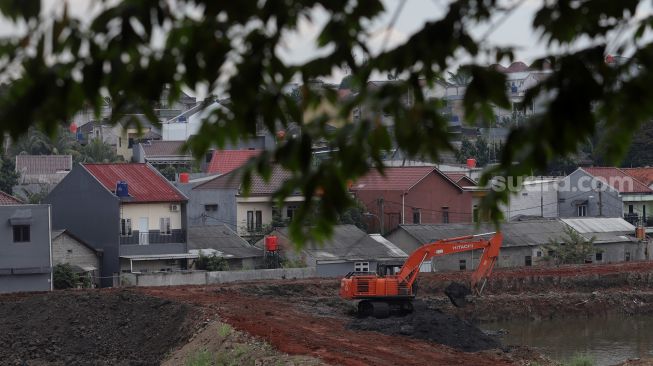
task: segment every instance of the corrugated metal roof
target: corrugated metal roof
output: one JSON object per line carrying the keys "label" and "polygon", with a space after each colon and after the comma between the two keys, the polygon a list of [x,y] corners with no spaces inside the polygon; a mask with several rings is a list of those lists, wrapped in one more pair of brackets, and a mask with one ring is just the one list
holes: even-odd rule
{"label": "corrugated metal roof", "polygon": [[613,167],[583,167],[582,170],[595,177],[600,178],[613,188],[617,190],[621,193],[653,193],[653,191],[645,184],[641,182],[634,177],[630,175],[625,171],[619,168]]}
{"label": "corrugated metal roof", "polygon": [[257,156],[261,153],[261,150],[219,150],[214,152],[212,159],[207,170],[208,173],[213,173],[226,174],[242,166],[251,158]]}
{"label": "corrugated metal roof", "polygon": [[621,218],[574,218],[572,219],[560,219],[566,224],[573,228],[576,231],[582,234],[589,233],[629,233],[634,235],[635,231],[635,227],[633,225]]}
{"label": "corrugated metal roof", "polygon": [[394,190],[407,191],[427,176],[432,173],[438,174],[455,186],[461,188],[447,176],[436,168],[431,166],[413,166],[411,167],[389,167],[385,168],[383,175],[376,170],[372,170],[368,174],[361,178],[351,186],[350,190],[354,191],[373,190]]}
{"label": "corrugated metal roof", "polygon": [[64,171],[70,171],[72,168],[72,155],[16,155],[16,171],[24,175],[26,174],[30,175],[53,174]]}
{"label": "corrugated metal roof", "polygon": [[21,200],[4,192],[0,191],[0,205],[14,205],[25,204]]}
{"label": "corrugated metal roof", "polygon": [[109,163],[105,164],[82,164],[83,167],[92,175],[108,190],[115,193],[117,182],[122,181],[127,182],[129,194],[132,202],[176,202],[187,201],[187,198],[149,164],[137,163]]}
{"label": "corrugated metal roof", "polygon": [[[332,237],[320,244],[313,242],[307,242],[301,250],[317,260],[354,260],[359,259],[363,260],[380,259],[403,259],[407,257],[406,253],[388,241],[380,242],[355,226],[353,225],[335,225]],[[288,240],[288,228],[279,228],[274,231],[279,237],[279,243],[284,250],[294,250],[295,246]]]}
{"label": "corrugated metal roof", "polygon": [[188,231],[188,249],[212,249],[222,253],[222,256],[234,258],[243,258],[262,257],[264,252],[260,249],[251,245],[223,223],[222,225],[211,226],[191,227]]}
{"label": "corrugated metal roof", "polygon": [[[501,229],[504,236],[504,240],[502,246],[507,247],[527,246],[548,244],[549,240],[560,237],[564,231],[565,227],[564,223],[557,220],[533,220],[531,221],[501,223]],[[483,224],[478,227],[474,223],[466,224],[443,224],[421,225],[400,225],[399,228],[404,230],[416,239],[422,244],[425,244],[436,240],[471,235],[482,234],[496,231],[495,226],[488,224]]]}

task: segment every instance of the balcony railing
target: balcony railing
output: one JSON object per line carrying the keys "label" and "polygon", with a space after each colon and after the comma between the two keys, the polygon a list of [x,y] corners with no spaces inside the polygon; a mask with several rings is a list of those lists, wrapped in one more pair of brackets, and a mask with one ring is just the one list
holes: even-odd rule
{"label": "balcony railing", "polygon": [[157,244],[180,243],[185,242],[185,231],[180,229],[170,231],[172,234],[163,234],[158,231],[151,231],[145,232],[133,231],[131,236],[120,236],[120,245],[144,245]]}

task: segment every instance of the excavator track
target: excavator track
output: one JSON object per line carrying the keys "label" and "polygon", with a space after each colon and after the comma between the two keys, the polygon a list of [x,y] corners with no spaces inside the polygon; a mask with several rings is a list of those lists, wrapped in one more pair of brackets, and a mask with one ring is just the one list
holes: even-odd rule
{"label": "excavator track", "polygon": [[358,303],[358,316],[363,318],[365,317],[372,316],[376,318],[386,318],[392,315],[402,316],[413,312],[413,306],[411,301],[407,299],[403,300],[363,300]]}

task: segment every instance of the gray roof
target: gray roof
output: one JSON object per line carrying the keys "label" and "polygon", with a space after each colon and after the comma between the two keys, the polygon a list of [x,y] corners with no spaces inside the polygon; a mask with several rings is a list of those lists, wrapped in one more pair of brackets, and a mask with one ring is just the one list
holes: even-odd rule
{"label": "gray roof", "polygon": [[[333,235],[328,239],[321,243],[307,242],[302,250],[305,253],[316,260],[332,260],[383,259],[403,259],[407,257],[406,253],[387,240],[378,240],[372,237],[354,225],[336,225],[333,229]],[[277,234],[283,236],[280,240],[280,245],[286,250],[294,247],[288,239],[288,228],[279,228],[275,230]]]}
{"label": "gray roof", "polygon": [[188,249],[213,249],[223,253],[219,256],[230,258],[242,258],[263,257],[263,251],[251,245],[239,236],[225,224],[211,226],[190,227],[188,230]]}
{"label": "gray roof", "polygon": [[67,172],[72,170],[72,155],[16,155],[16,171],[22,174],[34,175],[55,174],[61,172]]}
{"label": "gray roof", "polygon": [[629,236],[633,236],[635,233],[635,227],[631,224],[621,218],[575,218],[571,219],[561,219],[563,222],[588,239],[594,237],[596,243],[619,242],[632,241]]}
{"label": "gray roof", "polygon": [[[563,233],[565,228],[565,224],[558,220],[533,220],[531,221],[501,223],[501,230],[504,236],[504,240],[502,246],[507,247],[530,246],[547,244],[551,239],[560,237]],[[400,225],[399,230],[403,229],[416,239],[420,244],[425,244],[436,240],[470,235],[487,233],[496,231],[496,228],[490,224],[481,224],[478,228],[476,223],[470,223],[468,224],[444,224]]]}

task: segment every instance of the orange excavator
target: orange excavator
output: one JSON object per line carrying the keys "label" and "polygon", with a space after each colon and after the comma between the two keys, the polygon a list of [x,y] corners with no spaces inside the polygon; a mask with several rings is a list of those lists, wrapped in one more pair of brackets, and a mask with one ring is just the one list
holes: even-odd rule
{"label": "orange excavator", "polygon": [[[360,316],[367,316],[372,315],[378,318],[388,317],[392,312],[409,313],[413,311],[412,301],[415,297],[416,287],[416,281],[423,262],[435,257],[475,250],[483,250],[478,267],[472,275],[470,289],[460,284],[453,283],[444,291],[456,306],[462,306],[465,302],[465,297],[472,293],[480,296],[497,260],[503,238],[501,233],[497,232],[444,239],[423,245],[411,254],[397,273],[387,266],[379,266],[376,272],[352,272],[341,280],[340,295],[343,299],[352,300],[361,300],[358,304],[358,311]],[[493,235],[488,241],[482,237]]]}

